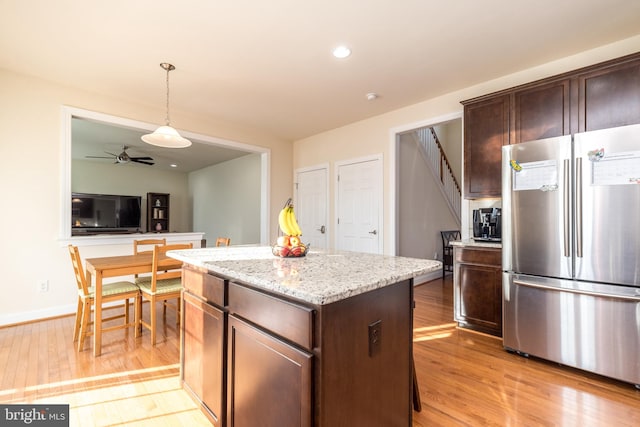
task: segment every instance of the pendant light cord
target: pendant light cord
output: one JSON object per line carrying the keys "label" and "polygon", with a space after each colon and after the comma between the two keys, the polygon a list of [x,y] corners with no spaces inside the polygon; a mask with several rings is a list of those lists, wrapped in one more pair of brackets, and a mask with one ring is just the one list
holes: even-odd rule
{"label": "pendant light cord", "polygon": [[165,71],[166,69],[166,119],[165,117],[166,126],[170,126],[169,103],[169,72],[175,69],[175,68],[176,67],[169,63],[161,63],[160,65]]}
{"label": "pendant light cord", "polygon": [[172,68],[170,67],[172,67],[169,63],[169,66],[165,68],[166,70],[166,116],[165,121],[167,126],[170,126],[169,105],[169,73]]}

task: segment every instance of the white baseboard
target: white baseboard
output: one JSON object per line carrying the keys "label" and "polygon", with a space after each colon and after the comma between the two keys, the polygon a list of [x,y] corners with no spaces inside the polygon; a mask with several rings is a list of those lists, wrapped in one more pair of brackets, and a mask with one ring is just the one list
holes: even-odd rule
{"label": "white baseboard", "polygon": [[[23,323],[43,320],[66,315],[75,315],[76,309],[76,305],[64,305],[66,306],[61,306],[27,312],[7,314],[0,315],[0,327],[5,326]],[[114,301],[114,302],[102,304],[104,308],[116,305],[122,305],[122,302]]]}
{"label": "white baseboard", "polygon": [[415,277],[414,280],[414,286],[417,285],[430,281],[438,279],[442,277],[442,271],[443,270],[440,269],[433,271],[423,275]]}
{"label": "white baseboard", "polygon": [[45,309],[19,313],[6,314],[0,315],[0,326],[4,326],[28,322],[66,315],[75,314],[77,306],[73,305],[54,307]]}

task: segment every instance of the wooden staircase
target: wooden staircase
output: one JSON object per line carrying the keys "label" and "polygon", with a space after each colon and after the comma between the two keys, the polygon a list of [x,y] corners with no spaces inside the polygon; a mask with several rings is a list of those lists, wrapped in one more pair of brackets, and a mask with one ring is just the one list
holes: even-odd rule
{"label": "wooden staircase", "polygon": [[433,127],[423,127],[413,131],[414,138],[423,157],[433,175],[435,180],[439,183],[438,187],[443,195],[452,214],[459,226],[461,222],[461,189],[453,173],[449,162]]}

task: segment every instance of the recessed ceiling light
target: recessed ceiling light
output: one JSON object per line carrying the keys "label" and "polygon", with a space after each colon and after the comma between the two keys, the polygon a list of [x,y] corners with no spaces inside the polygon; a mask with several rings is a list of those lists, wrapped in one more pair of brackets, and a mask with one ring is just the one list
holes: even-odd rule
{"label": "recessed ceiling light", "polygon": [[333,53],[334,57],[341,59],[346,58],[351,55],[351,49],[346,46],[342,45],[337,47],[333,50]]}
{"label": "recessed ceiling light", "polygon": [[170,164],[170,167],[175,168],[179,165],[176,164]]}
{"label": "recessed ceiling light", "polygon": [[380,96],[376,93],[371,92],[366,94],[366,99],[370,101],[376,100],[376,99]]}

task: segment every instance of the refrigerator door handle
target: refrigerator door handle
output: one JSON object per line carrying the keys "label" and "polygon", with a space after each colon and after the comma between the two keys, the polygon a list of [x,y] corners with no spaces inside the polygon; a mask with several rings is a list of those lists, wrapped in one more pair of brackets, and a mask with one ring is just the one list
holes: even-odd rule
{"label": "refrigerator door handle", "polygon": [[582,222],[583,224],[582,217],[582,158],[578,157],[576,160],[576,171],[575,175],[576,179],[576,197],[575,195],[576,201],[576,256],[581,258],[583,255],[583,247]]}
{"label": "refrigerator door handle", "polygon": [[570,185],[570,163],[569,159],[565,159],[564,164],[563,195],[564,193],[563,202],[564,238],[564,256],[569,258],[570,254],[570,193],[569,189]]}
{"label": "refrigerator door handle", "polygon": [[514,279],[513,283],[520,286],[522,286],[560,292],[566,292],[581,295],[587,295],[591,296],[612,298],[630,301],[640,301],[640,296],[634,296],[611,293],[594,291],[580,289],[559,287],[540,283],[536,283]]}

